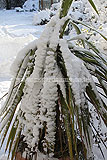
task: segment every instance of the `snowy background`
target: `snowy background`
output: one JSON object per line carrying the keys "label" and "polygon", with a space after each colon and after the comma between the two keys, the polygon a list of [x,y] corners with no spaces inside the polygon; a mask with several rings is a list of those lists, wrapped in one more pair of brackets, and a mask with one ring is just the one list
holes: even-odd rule
{"label": "snowy background", "polygon": [[[32,0],[28,0],[26,3],[23,7],[23,9],[19,8],[17,8],[14,10],[0,10],[0,98],[7,92],[9,87],[12,76],[10,71],[10,67],[19,51],[27,44],[35,39],[39,38],[45,26],[46,25],[36,25],[46,20],[49,21],[50,18],[52,14],[55,14],[54,7],[50,10],[45,11],[41,12],[36,11],[32,12],[29,12],[32,7]],[[102,32],[106,37],[107,33],[107,1],[105,0],[96,0],[99,11],[101,15],[100,17],[100,21],[99,21],[97,16],[94,11],[95,17],[93,16],[93,12],[90,12],[91,8],[90,8],[89,4],[86,4],[87,8],[84,8],[84,0],[79,0],[79,3],[77,2],[74,3],[70,11],[71,17],[78,19],[82,18],[85,21],[87,21]],[[107,43],[98,35],[94,36],[93,35],[90,39],[95,41],[96,44],[105,52],[106,55],[107,51]],[[97,147],[95,146],[94,145],[94,149],[95,155],[96,155],[95,160],[103,160],[103,159]],[[0,150],[0,156],[3,155],[3,150]],[[0,107],[2,106],[3,102],[4,101],[0,101]],[[6,160],[5,156],[3,159],[3,156],[0,160]],[[83,32],[88,31],[83,28],[82,27]],[[99,40],[103,43],[99,46]],[[35,8],[38,8],[38,5],[36,5]],[[27,12],[24,11],[27,10]],[[82,13],[85,12],[85,14]]]}

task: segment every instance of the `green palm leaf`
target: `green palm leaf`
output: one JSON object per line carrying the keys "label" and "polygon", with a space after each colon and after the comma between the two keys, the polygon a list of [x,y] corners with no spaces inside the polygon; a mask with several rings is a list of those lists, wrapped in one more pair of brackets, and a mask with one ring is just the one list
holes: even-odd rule
{"label": "green palm leaf", "polygon": [[63,0],[62,3],[60,15],[61,18],[66,16],[73,1],[74,0]]}
{"label": "green palm leaf", "polygon": [[72,19],[73,22],[76,23],[81,24],[86,27],[98,33],[99,34],[107,41],[107,37],[106,37],[101,33],[89,25],[85,23],[78,20],[76,20]]}
{"label": "green palm leaf", "polygon": [[98,14],[99,14],[97,9],[93,1],[94,0],[88,0],[91,5],[96,12]]}

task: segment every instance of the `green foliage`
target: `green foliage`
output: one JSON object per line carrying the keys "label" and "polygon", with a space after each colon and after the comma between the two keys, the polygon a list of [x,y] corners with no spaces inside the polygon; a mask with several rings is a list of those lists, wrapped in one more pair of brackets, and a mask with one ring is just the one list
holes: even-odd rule
{"label": "green foliage", "polygon": [[[72,4],[73,0],[63,0],[62,3],[60,15],[61,18],[66,16],[68,12],[70,7]],[[97,9],[93,1],[94,0],[88,0],[91,5],[97,14],[99,14]]]}
{"label": "green foliage", "polygon": [[94,0],[88,0],[91,5],[96,12],[98,14],[99,14],[95,5],[93,1]]}
{"label": "green foliage", "polygon": [[61,18],[66,16],[73,1],[74,0],[63,0],[62,3],[60,15]]}

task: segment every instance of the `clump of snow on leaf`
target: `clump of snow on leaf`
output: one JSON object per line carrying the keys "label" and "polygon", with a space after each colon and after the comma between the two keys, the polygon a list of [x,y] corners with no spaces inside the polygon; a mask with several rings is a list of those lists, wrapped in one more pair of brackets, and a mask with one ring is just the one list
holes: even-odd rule
{"label": "clump of snow on leaf", "polygon": [[[84,102],[84,96],[82,94],[82,91],[83,93],[90,80],[90,75],[83,62],[73,54],[71,52],[68,48],[67,42],[63,40],[60,41],[61,50],[65,63],[65,65],[67,69],[67,73],[70,80],[74,95],[75,95],[75,101],[77,106]],[[82,99],[81,97],[82,96]]]}
{"label": "clump of snow on leaf", "polygon": [[35,45],[37,40],[35,40],[31,42],[24,47],[23,46],[23,50],[22,48],[17,55],[17,56],[11,67],[11,72],[14,76],[15,75],[20,66],[20,65],[23,60],[23,59],[31,49],[34,49],[36,45]]}

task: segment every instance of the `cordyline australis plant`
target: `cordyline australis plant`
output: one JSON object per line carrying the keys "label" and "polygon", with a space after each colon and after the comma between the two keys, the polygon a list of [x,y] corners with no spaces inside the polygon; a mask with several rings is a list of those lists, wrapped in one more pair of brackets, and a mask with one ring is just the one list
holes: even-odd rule
{"label": "cordyline australis plant", "polygon": [[[90,110],[90,105],[94,108],[99,118],[101,118],[105,125],[107,126],[107,107],[103,99],[106,95],[107,91],[107,69],[106,67],[107,63],[102,54],[92,43],[82,38],[80,30],[78,26],[78,22],[69,18],[67,14],[73,0],[63,0],[60,13],[53,17],[46,27],[40,38],[27,46],[19,53],[13,66],[14,70],[14,79],[12,80],[10,89],[5,103],[1,110],[1,120],[0,124],[1,140],[1,148],[7,138],[5,150],[6,152],[8,149],[8,160],[10,156],[12,160],[15,158],[17,152],[22,154],[22,156],[28,160],[38,160],[59,159],[67,157],[72,160],[79,160],[83,159],[86,160],[92,158],[92,135],[96,133],[100,141],[106,148],[106,144],[100,136],[92,120],[93,116]],[[81,47],[72,43],[73,39],[68,41],[63,38],[65,29],[69,21],[72,24],[78,34],[74,39],[81,40]],[[92,0],[89,1],[97,13],[97,10]],[[101,152],[104,158],[103,152],[99,144]],[[102,93],[98,91],[100,87]],[[107,40],[105,36],[102,37]],[[94,82],[93,78],[97,80]]]}

